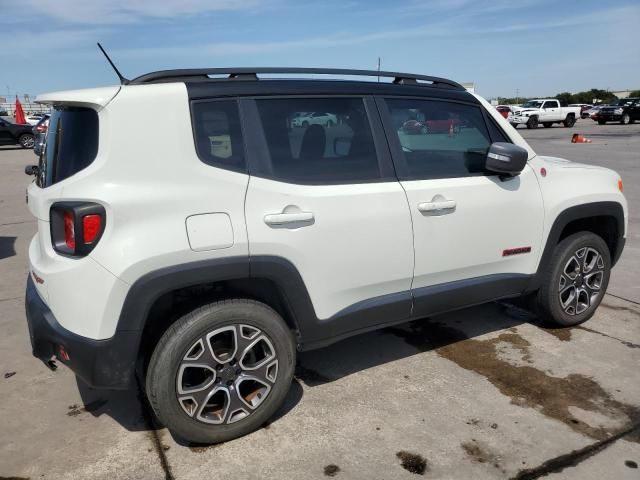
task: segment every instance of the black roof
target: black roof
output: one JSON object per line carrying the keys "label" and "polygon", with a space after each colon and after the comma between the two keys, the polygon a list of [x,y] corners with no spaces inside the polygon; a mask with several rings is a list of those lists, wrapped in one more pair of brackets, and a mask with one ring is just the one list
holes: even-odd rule
{"label": "black roof", "polygon": [[[393,78],[393,84],[423,85],[425,81],[427,85],[458,90],[465,90],[463,86],[456,82],[444,78],[424,75],[406,73],[371,70],[360,70],[329,68],[265,67],[242,67],[240,68],[178,69],[153,72],[145,74],[126,82],[130,84],[141,84],[189,81],[217,81],[258,80],[258,74],[328,75],[339,76],[352,76],[378,78]],[[227,78],[211,78],[210,75],[225,76]]]}

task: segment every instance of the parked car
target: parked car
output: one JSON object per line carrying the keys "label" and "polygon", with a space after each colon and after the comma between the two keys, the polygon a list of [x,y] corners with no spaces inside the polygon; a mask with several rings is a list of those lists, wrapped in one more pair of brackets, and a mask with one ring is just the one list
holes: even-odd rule
{"label": "parked car", "polygon": [[335,114],[328,113],[324,112],[312,112],[293,117],[292,126],[297,127],[307,127],[310,125],[320,125],[324,126],[329,127],[333,126],[337,124],[337,118]]}
{"label": "parked car", "polygon": [[44,114],[41,118],[39,122],[32,128],[32,132],[34,135],[34,146],[33,151],[35,155],[39,157],[43,153],[46,142],[48,125],[50,116],[49,114]]}
{"label": "parked car", "polygon": [[506,105],[499,105],[495,107],[497,108],[496,109],[504,118],[508,118],[509,114],[510,112],[511,114],[511,107],[510,107]]}
{"label": "parked car", "polygon": [[585,111],[583,114],[587,116],[586,118],[592,118],[593,120],[593,115],[597,113],[602,108],[608,105],[596,105],[591,108]]}
{"label": "parked car", "polygon": [[33,148],[34,144],[34,136],[31,130],[32,126],[27,124],[23,125],[16,124],[10,121],[8,117],[2,117],[0,120],[0,145],[19,145],[24,148]]}
{"label": "parked car", "polygon": [[517,125],[524,124],[530,129],[535,128],[541,123],[547,128],[551,127],[554,123],[561,123],[566,127],[570,128],[574,126],[576,120],[580,115],[580,107],[575,107],[561,106],[560,102],[555,99],[537,99],[527,101],[519,108],[512,109],[512,113],[508,116],[508,121],[517,129]]}
{"label": "parked car", "polygon": [[[94,389],[128,388],[138,377],[157,417],[180,439],[200,443],[222,442],[249,433],[271,419],[291,389],[297,352],[322,347],[355,334],[498,299],[527,295],[545,320],[566,327],[589,320],[599,306],[626,240],[628,211],[619,174],[609,169],[538,155],[495,109],[454,81],[429,76],[375,71],[257,69],[226,69],[230,81],[202,80],[220,68],[153,72],[118,86],[47,94],[36,99],[55,108],[50,121],[48,148],[37,166],[26,167],[36,178],[28,188],[28,204],[40,230],[30,243],[25,311],[34,355],[47,363],[61,361]],[[408,119],[440,120],[445,114],[465,124],[458,135],[402,135],[399,127]],[[340,150],[324,125],[310,124],[302,134],[289,126],[295,112],[326,112],[324,118],[341,118]],[[261,74],[318,74],[334,75],[340,80],[260,79]],[[394,77],[393,83],[341,80],[345,77]],[[138,122],[141,107],[148,118],[163,118],[162,122]],[[226,148],[213,148],[212,139],[225,139]]]}
{"label": "parked car", "polygon": [[40,120],[47,114],[36,113],[38,114],[31,114],[27,116],[25,118],[28,124],[33,125],[39,124]]}
{"label": "parked car", "polygon": [[2,107],[0,107],[0,116],[9,116],[9,115],[7,111],[7,110]]}
{"label": "parked car", "polygon": [[640,98],[631,97],[622,99],[607,106],[602,107],[600,110],[592,115],[592,119],[596,121],[601,125],[612,121],[619,122],[624,125],[632,123],[636,120],[640,120]]}
{"label": "parked car", "polygon": [[580,109],[580,118],[589,118],[589,115],[585,113],[587,111],[593,107],[593,105],[587,104],[570,104],[569,107],[579,107]]}

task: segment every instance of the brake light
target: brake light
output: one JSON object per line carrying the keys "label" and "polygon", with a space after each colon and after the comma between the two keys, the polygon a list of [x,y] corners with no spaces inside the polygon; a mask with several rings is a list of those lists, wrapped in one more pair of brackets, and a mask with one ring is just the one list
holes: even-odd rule
{"label": "brake light", "polygon": [[64,238],[66,246],[71,250],[75,250],[76,243],[75,238],[75,233],[74,220],[73,215],[71,211],[65,211],[63,215],[64,229]]}
{"label": "brake light", "polygon": [[618,188],[620,192],[624,192],[624,186],[623,181],[624,180],[620,179],[618,181]]}
{"label": "brake light", "polygon": [[52,243],[55,251],[66,256],[78,257],[87,256],[99,242],[105,227],[106,215],[105,209],[99,204],[91,202],[59,202],[52,205],[50,212],[50,226]]}
{"label": "brake light", "polygon": [[83,240],[84,244],[90,244],[94,242],[98,236],[101,230],[102,221],[102,217],[98,214],[91,214],[83,216]]}

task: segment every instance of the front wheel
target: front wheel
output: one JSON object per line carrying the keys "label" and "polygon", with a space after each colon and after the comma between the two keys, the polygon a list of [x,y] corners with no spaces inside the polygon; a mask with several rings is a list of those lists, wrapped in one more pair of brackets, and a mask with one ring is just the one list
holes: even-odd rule
{"label": "front wheel", "polygon": [[35,143],[34,135],[26,133],[20,136],[18,140],[19,145],[23,148],[33,148]]}
{"label": "front wheel", "polygon": [[611,267],[611,259],[609,250],[607,245],[601,237],[590,232],[582,232],[573,234],[562,240],[555,248],[552,258],[543,275],[542,285],[536,297],[537,309],[543,320],[547,320],[560,326],[571,326],[579,324],[591,318],[602,300],[609,282]]}
{"label": "front wheel", "polygon": [[630,115],[628,114],[624,114],[621,119],[621,121],[620,123],[624,125],[628,125],[631,121]]}
{"label": "front wheel", "polygon": [[517,129],[518,125],[517,123],[511,123],[511,126],[515,129]]}
{"label": "front wheel", "polygon": [[180,318],[167,330],[158,343],[152,355],[146,377],[146,392],[152,406],[160,421],[177,436],[187,441],[206,444],[227,441],[252,432],[265,423],[283,402],[289,390],[293,377],[296,350],[292,334],[280,316],[267,305],[252,300],[237,299],[216,302],[197,309]]}
{"label": "front wheel", "polygon": [[534,129],[538,128],[538,118],[536,117],[530,117],[526,125],[528,129]]}

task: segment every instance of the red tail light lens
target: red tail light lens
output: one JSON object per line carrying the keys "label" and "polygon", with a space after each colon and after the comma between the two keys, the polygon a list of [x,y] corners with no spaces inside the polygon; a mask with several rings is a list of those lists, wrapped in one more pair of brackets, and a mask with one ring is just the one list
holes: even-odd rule
{"label": "red tail light lens", "polygon": [[100,233],[102,229],[102,217],[98,214],[91,214],[83,216],[83,240],[85,244],[90,244],[94,242]]}
{"label": "red tail light lens", "polygon": [[102,205],[92,202],[58,202],[52,205],[50,212],[50,228],[52,244],[55,251],[62,255],[70,257],[83,257],[89,254],[99,242],[104,231],[106,219],[106,211]]}
{"label": "red tail light lens", "polygon": [[64,238],[66,246],[71,250],[75,250],[76,243],[75,238],[74,217],[72,211],[65,211],[63,215],[64,229]]}

